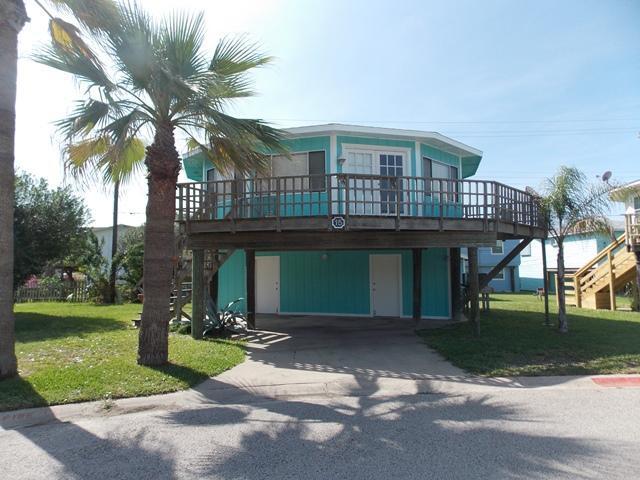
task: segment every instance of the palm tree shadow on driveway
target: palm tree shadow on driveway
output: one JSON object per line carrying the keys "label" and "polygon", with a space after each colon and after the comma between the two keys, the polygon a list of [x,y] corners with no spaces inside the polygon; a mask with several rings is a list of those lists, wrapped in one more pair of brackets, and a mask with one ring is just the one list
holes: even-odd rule
{"label": "palm tree shadow on driveway", "polygon": [[[266,334],[273,347],[250,351],[252,366],[308,375],[331,372],[349,377],[348,390],[341,393],[282,398],[268,394],[247,384],[235,384],[222,377],[208,380],[192,392],[199,399],[174,409],[108,417],[101,421],[52,422],[41,426],[16,429],[5,448],[12,448],[14,464],[55,463],[59,478],[208,478],[231,479],[296,478],[313,479],[340,478],[360,479],[385,478],[608,478],[612,464],[626,458],[625,444],[613,445],[548,430],[546,417],[515,403],[504,402],[496,395],[434,393],[430,389],[430,377],[423,371],[400,362],[398,351],[410,355],[406,344],[413,336],[392,337],[382,328],[376,341],[371,338],[348,339],[349,332],[325,336],[341,345],[337,353],[330,343],[315,349],[302,338],[292,347],[286,347],[287,339],[274,333]],[[388,380],[418,382],[420,394],[382,390],[380,382]],[[187,368],[175,366],[165,370],[178,377],[194,374]],[[25,446],[24,440],[39,448],[36,458]],[[452,376],[450,381],[471,382],[471,378]],[[351,354],[339,354],[346,348]],[[368,349],[378,355],[366,355]]]}

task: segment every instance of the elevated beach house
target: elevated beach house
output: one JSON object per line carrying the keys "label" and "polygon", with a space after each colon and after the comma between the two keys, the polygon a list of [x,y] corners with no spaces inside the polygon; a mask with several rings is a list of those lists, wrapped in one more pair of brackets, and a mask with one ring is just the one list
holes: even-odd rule
{"label": "elevated beach house", "polygon": [[[523,191],[493,181],[472,179],[482,159],[482,152],[438,133],[336,124],[288,128],[286,142],[291,156],[272,155],[270,171],[265,174],[242,177],[217,171],[197,150],[184,157],[184,166],[190,181],[179,185],[176,215],[188,249],[193,251],[194,316],[200,315],[204,289],[221,304],[238,297],[245,298],[250,323],[255,324],[255,314],[290,314],[405,317],[417,319],[447,319],[457,316],[461,306],[461,246],[469,249],[471,289],[480,287],[477,273],[477,246],[495,246],[498,240],[525,240],[510,252],[516,255],[534,238],[545,238],[545,229],[536,198]],[[500,271],[514,258],[506,254],[496,271]],[[487,271],[482,280],[489,282],[493,274]]]}

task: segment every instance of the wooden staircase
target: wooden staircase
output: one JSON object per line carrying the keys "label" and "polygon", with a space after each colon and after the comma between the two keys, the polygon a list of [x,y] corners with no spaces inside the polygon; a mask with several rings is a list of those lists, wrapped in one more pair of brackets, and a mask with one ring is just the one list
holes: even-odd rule
{"label": "wooden staircase", "polygon": [[635,255],[625,244],[625,237],[624,233],[590,260],[579,270],[574,274],[565,276],[565,287],[566,304],[584,308],[616,310],[615,292],[622,289],[626,283],[634,280],[636,275],[636,262]]}

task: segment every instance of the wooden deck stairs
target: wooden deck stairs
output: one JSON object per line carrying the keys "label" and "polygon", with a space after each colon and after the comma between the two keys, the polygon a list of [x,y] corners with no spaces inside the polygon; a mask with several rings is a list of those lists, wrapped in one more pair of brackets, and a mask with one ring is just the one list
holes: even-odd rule
{"label": "wooden deck stairs", "polygon": [[625,234],[617,238],[610,244],[590,260],[574,274],[565,276],[565,286],[566,304],[584,308],[597,309],[605,309],[616,310],[615,292],[620,290],[629,282],[634,280],[636,275],[636,260],[634,252],[629,250],[625,244]]}

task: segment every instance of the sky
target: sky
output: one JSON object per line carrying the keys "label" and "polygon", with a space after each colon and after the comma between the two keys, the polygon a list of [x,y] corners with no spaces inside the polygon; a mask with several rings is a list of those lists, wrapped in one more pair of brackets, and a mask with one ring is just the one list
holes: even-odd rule
{"label": "sky", "polygon": [[[337,0],[236,0],[230,1],[180,0],[180,9],[205,12],[207,27],[207,49],[213,51],[218,40],[227,35],[246,35],[275,57],[273,64],[256,72],[254,79],[258,96],[235,103],[228,112],[235,115],[264,119],[279,127],[286,127],[335,122],[440,132],[485,152],[475,178],[501,181],[516,187],[531,186],[537,188],[562,165],[577,166],[593,181],[608,169],[617,183],[640,179],[640,0],[525,1]],[[65,178],[54,121],[65,116],[83,93],[72,77],[35,63],[30,56],[47,41],[47,18],[32,0],[24,0],[31,20],[20,33],[16,138],[16,165],[19,170],[46,178],[52,185],[64,185],[85,197],[96,226],[112,224],[111,192],[98,186],[86,189]],[[147,189],[143,173],[121,193],[119,223],[138,225],[143,223]],[[170,13],[177,3],[171,0],[141,0],[142,4],[158,17]],[[621,213],[623,207],[614,207],[613,215]]]}

